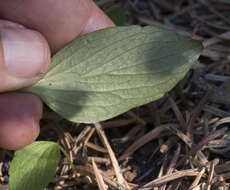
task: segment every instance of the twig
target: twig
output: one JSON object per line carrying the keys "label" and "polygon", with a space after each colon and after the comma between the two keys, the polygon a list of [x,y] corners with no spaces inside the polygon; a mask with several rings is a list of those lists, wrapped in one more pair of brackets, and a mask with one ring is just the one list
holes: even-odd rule
{"label": "twig", "polygon": [[211,188],[212,182],[211,184],[214,174],[215,164],[214,160],[211,164],[211,165],[208,177],[207,186],[207,190],[210,190]]}
{"label": "twig", "polygon": [[84,128],[81,132],[77,137],[75,141],[76,145],[77,144],[88,134],[92,127],[91,126],[88,126],[84,127]]}
{"label": "twig", "polygon": [[[169,130],[172,130],[170,131],[177,135],[180,139],[184,141],[186,145],[190,148],[192,148],[192,142],[189,138],[188,136],[187,136],[179,130],[173,127],[169,127]],[[198,152],[197,155],[201,161],[201,165],[204,166],[208,163],[208,161],[204,154],[202,152]]]}
{"label": "twig", "polygon": [[[161,167],[159,172],[158,177],[157,179],[163,176],[164,175],[164,171],[168,160],[168,155],[166,154],[164,159],[163,162],[163,163]],[[160,189],[158,190],[163,190],[164,187],[165,189],[164,185],[166,185],[165,183],[163,186],[155,187],[154,186],[154,190],[157,189],[155,190]]]}
{"label": "twig", "polygon": [[144,145],[145,144],[151,141],[159,136],[159,134],[168,129],[166,128],[170,126],[170,125],[174,125],[175,127],[175,124],[167,124],[165,125],[161,125],[155,128],[146,134],[136,141],[130,146],[128,147],[124,153],[120,156],[118,160],[123,160],[132,154],[138,149]]}
{"label": "twig", "polygon": [[135,112],[130,111],[126,113],[127,115],[132,117],[133,118],[138,122],[143,125],[146,125],[146,121],[141,118],[134,113]]}
{"label": "twig", "polygon": [[224,163],[215,167],[215,171],[218,175],[219,174],[227,172],[230,172],[230,162],[225,162],[227,163]]}
{"label": "twig", "polygon": [[95,123],[96,130],[101,139],[108,151],[108,153],[110,157],[113,167],[115,171],[116,176],[119,184],[122,186],[127,188],[128,190],[129,188],[129,187],[127,183],[123,177],[122,173],[121,173],[119,165],[114,153],[110,145],[102,128],[100,124],[98,122],[96,125]]}
{"label": "twig", "polygon": [[80,141],[88,134],[91,129],[92,132],[91,126],[86,126],[81,132],[76,139],[75,142],[73,149],[74,156],[75,154],[76,156],[78,152],[83,146],[83,144],[80,144]]}
{"label": "twig", "polygon": [[[172,159],[169,166],[167,171],[166,174],[166,175],[171,174],[174,170],[178,159],[181,151],[181,146],[182,145],[178,144],[177,150],[176,150]],[[166,188],[166,184],[164,184],[161,188],[161,190],[165,190]]]}
{"label": "twig", "polygon": [[192,190],[197,186],[200,181],[202,176],[203,176],[205,172],[205,168],[202,168],[202,169],[196,177],[192,184],[191,185],[188,190]]}
{"label": "twig", "polygon": [[139,124],[135,126],[130,130],[128,131],[126,135],[121,138],[115,139],[113,139],[113,142],[120,143],[124,143],[128,141],[134,137],[138,132],[139,131],[143,128],[143,125]]}
{"label": "twig", "polygon": [[180,124],[184,129],[185,127],[185,121],[183,116],[179,108],[174,100],[169,96],[168,98],[169,102],[170,103],[173,110],[177,118],[180,123]]}
{"label": "twig", "polygon": [[108,153],[108,151],[104,148],[98,145],[94,144],[90,142],[86,142],[88,143],[84,145],[99,152],[106,153]]}
{"label": "twig", "polygon": [[111,163],[109,159],[108,158],[94,157],[88,157],[89,162],[90,161],[94,161],[93,160],[97,163],[101,163],[110,164]]}
{"label": "twig", "polygon": [[160,151],[161,153],[165,153],[168,152],[171,147],[174,146],[178,139],[176,136],[171,136],[173,137],[169,137],[167,141],[160,146]]}
{"label": "twig", "polygon": [[213,106],[206,105],[203,107],[203,111],[210,113],[216,116],[222,117],[226,117],[230,115],[230,112],[224,111],[218,108]]}
{"label": "twig", "polygon": [[138,188],[141,190],[149,190],[154,187],[156,187],[169,182],[174,180],[180,178],[188,176],[197,176],[199,174],[200,170],[201,169],[196,168],[195,169],[191,169],[178,171],[171,174],[166,175],[152,181],[148,183],[142,187]]}
{"label": "twig", "polygon": [[107,190],[107,188],[104,182],[103,178],[100,173],[98,169],[94,160],[95,159],[92,159],[92,163],[94,172],[96,177],[96,180],[100,190]]}
{"label": "twig", "polygon": [[193,132],[192,133],[193,129],[193,128],[195,121],[198,117],[200,113],[201,112],[204,105],[208,99],[208,97],[209,97],[213,94],[213,90],[211,90],[207,92],[202,99],[198,105],[195,109],[195,110],[188,124],[187,129],[187,134],[189,138],[193,141],[193,134],[192,136]]}
{"label": "twig", "polygon": [[[126,190],[125,188],[121,186],[116,182],[112,180],[106,176],[102,175],[104,181],[116,190],[118,189],[125,190]],[[76,170],[79,171],[85,175],[90,175],[94,177],[94,171],[91,170],[93,169],[83,166],[76,166]]]}
{"label": "twig", "polygon": [[166,174],[171,174],[174,170],[178,159],[181,151],[181,146],[179,143],[177,149],[175,152],[172,160],[171,161],[167,171]]}
{"label": "twig", "polygon": [[200,143],[195,146],[180,160],[177,165],[176,168],[182,165],[186,159],[194,154],[203,148],[204,145],[208,144],[208,142],[220,136],[221,136],[226,132],[227,128],[222,128],[224,129],[221,129],[212,133],[207,137],[203,139]]}
{"label": "twig", "polygon": [[230,24],[230,20],[229,20],[217,11],[212,7],[211,6],[206,0],[198,0],[201,4],[206,6],[212,13],[216,15],[227,23]]}

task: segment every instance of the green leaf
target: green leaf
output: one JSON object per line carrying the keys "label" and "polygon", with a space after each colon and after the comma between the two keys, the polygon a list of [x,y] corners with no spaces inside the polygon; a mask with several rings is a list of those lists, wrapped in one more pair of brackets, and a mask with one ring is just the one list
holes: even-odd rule
{"label": "green leaf", "polygon": [[109,11],[107,14],[114,23],[118,26],[124,26],[126,21],[126,18],[125,13],[123,8],[119,6],[120,7],[116,7]]}
{"label": "green leaf", "polygon": [[33,143],[22,149],[17,151],[16,152],[12,162],[10,166],[9,175],[10,175],[9,182],[9,190],[43,190],[45,187],[52,179],[55,174],[56,168],[60,160],[60,152],[58,144],[51,142],[47,142],[39,141]]}
{"label": "green leaf", "polygon": [[202,49],[201,43],[179,35],[172,31],[169,31],[161,28],[148,26],[143,28],[138,26],[131,26],[127,27],[114,27],[98,31],[79,37],[58,52],[52,59],[51,68],[45,77],[38,83],[34,86],[25,90],[37,94],[48,106],[68,120],[75,122],[92,123],[112,118],[133,108],[161,98],[165,93],[173,88],[185,75],[192,65],[198,58]]}

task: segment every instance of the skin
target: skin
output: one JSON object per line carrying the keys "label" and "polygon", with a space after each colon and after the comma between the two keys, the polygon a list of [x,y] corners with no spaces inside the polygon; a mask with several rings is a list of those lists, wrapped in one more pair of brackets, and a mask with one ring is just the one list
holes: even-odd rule
{"label": "skin", "polygon": [[52,54],[56,52],[76,37],[99,29],[114,26],[113,22],[94,4],[92,0],[70,0],[66,1],[60,0],[41,0],[37,1],[25,0],[16,0],[12,1],[0,0],[0,91],[0,147],[7,149],[18,149],[27,145],[36,139],[39,134],[39,122],[42,116],[42,103],[39,98],[31,94],[23,94],[12,92],[11,91],[34,84],[42,78],[48,70]]}

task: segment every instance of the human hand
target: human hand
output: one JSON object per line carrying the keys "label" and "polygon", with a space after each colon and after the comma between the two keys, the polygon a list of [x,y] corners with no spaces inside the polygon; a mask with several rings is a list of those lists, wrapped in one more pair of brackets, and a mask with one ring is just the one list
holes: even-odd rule
{"label": "human hand", "polygon": [[5,20],[0,20],[0,92],[4,92],[0,94],[0,147],[7,149],[19,149],[34,141],[39,134],[39,121],[42,116],[42,104],[39,98],[31,94],[24,94],[13,92],[7,92],[31,85],[35,83],[42,78],[47,71],[50,63],[50,55],[61,48],[77,36],[103,28],[107,27],[114,26],[113,22],[94,4],[92,0],[70,0],[66,1],[60,0],[41,0],[37,1],[25,0],[20,0],[8,1],[0,0],[0,18]]}

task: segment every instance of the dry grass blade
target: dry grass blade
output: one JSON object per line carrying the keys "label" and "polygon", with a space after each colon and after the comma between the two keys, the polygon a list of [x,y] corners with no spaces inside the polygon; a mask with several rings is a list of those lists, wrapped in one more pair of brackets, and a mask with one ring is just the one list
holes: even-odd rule
{"label": "dry grass blade", "polygon": [[208,144],[208,142],[214,139],[223,135],[227,130],[227,128],[222,128],[224,129],[221,129],[212,133],[207,137],[203,139],[200,143],[195,146],[181,159],[178,163],[176,167],[178,167],[182,165],[186,159],[190,158],[188,157],[194,155],[195,153],[202,149],[204,145]]}
{"label": "dry grass blade", "polygon": [[214,124],[213,125],[212,127],[214,128],[218,127],[218,126],[226,123],[230,123],[230,117],[227,117],[223,118],[218,121]]}
{"label": "dry grass blade", "polygon": [[[192,190],[202,190],[204,185],[202,184],[200,184],[196,186],[191,189]],[[203,186],[202,187],[202,185],[203,185]],[[190,190],[190,189],[189,188],[189,190]]]}
{"label": "dry grass blade", "polygon": [[160,133],[161,133],[166,130],[168,129],[166,128],[172,125],[175,126],[175,124],[167,124],[165,125],[161,125],[155,128],[146,134],[136,141],[129,147],[125,150],[125,151],[119,158],[119,160],[123,160],[132,154],[138,149],[147,143],[158,137]]}
{"label": "dry grass blade", "polygon": [[99,152],[106,153],[108,153],[108,151],[104,148],[98,145],[88,142],[84,145]]}
{"label": "dry grass blade", "polygon": [[[155,166],[151,167],[146,171],[139,177],[135,180],[135,181],[139,182],[152,173],[153,173],[156,168],[154,167]],[[158,174],[158,178],[162,176],[163,174],[163,172],[165,168],[167,161],[167,155],[166,155],[163,161],[163,164],[162,164]]]}
{"label": "dry grass blade", "polygon": [[111,164],[109,163],[111,163],[109,159],[108,158],[94,157],[88,157],[89,162],[90,161],[93,161],[97,163]]}
{"label": "dry grass blade", "polygon": [[207,190],[210,190],[211,188],[213,176],[214,176],[215,163],[214,160],[211,164],[211,165],[208,177],[207,186]]}
{"label": "dry grass blade", "polygon": [[[68,136],[72,136],[71,135],[67,133],[67,134],[60,128],[55,125],[51,127],[53,128],[51,129],[54,129],[58,135],[59,137],[59,139],[64,148],[70,159],[71,163],[73,163],[73,159],[72,150],[71,152],[72,148],[71,143],[69,141],[70,137],[69,139]],[[72,168],[72,165],[71,166]]]}
{"label": "dry grass blade", "polygon": [[95,123],[96,130],[100,137],[105,147],[107,148],[108,152],[109,155],[115,172],[117,179],[118,183],[122,186],[128,189],[129,189],[129,187],[122,174],[117,160],[113,151],[110,145],[102,128],[100,124],[98,122],[96,125]]}
{"label": "dry grass blade", "polygon": [[202,168],[202,169],[197,176],[191,185],[188,190],[195,190],[193,189],[197,188],[198,185],[201,179],[201,178],[205,172],[205,168]]}
{"label": "dry grass blade", "polygon": [[[182,145],[178,144],[177,150],[176,150],[172,159],[167,170],[166,175],[171,174],[174,170],[178,159],[181,151],[181,146]],[[161,190],[165,190],[166,188],[166,184],[165,184],[159,189]]]}
{"label": "dry grass blade", "polygon": [[[165,159],[164,157],[163,163],[160,169],[158,176],[158,178],[162,177],[164,175],[164,171],[168,160],[168,156],[166,153]],[[165,188],[164,186],[159,186],[161,187],[154,187],[154,190],[161,190]]]}
{"label": "dry grass blade", "polygon": [[208,1],[204,0],[198,0],[201,4],[207,7],[212,13],[220,18],[227,23],[230,24],[230,20],[217,11],[214,7],[209,4]]}
{"label": "dry grass blade", "polygon": [[[83,166],[76,166],[77,171],[82,173],[84,176],[88,176],[89,175],[94,177],[94,175],[95,175],[93,170],[90,168]],[[103,178],[104,181],[112,187],[117,190],[117,189],[126,190],[124,187],[122,187],[116,182],[112,180],[106,176],[105,176],[101,174]]]}
{"label": "dry grass blade", "polygon": [[[179,130],[177,128],[169,126],[169,130],[178,136],[181,140],[185,142],[186,145],[190,148],[192,148],[192,143],[191,139]],[[200,164],[200,165],[205,166],[208,162],[207,158],[205,156],[202,152],[198,152],[197,155],[199,158],[201,163]]]}
{"label": "dry grass blade", "polygon": [[194,112],[188,124],[187,129],[187,135],[193,142],[193,128],[195,120],[197,119],[205,104],[209,97],[213,94],[213,90],[211,90],[207,92],[201,100],[200,102],[194,111]]}
{"label": "dry grass blade", "polygon": [[200,170],[196,168],[197,169],[191,169],[178,171],[174,173],[163,176],[148,183],[142,187],[138,188],[141,190],[149,190],[153,188],[154,187],[156,187],[166,183],[183,177],[192,176],[197,176],[199,174]]}
{"label": "dry grass blade", "polygon": [[[143,125],[139,124],[133,127],[133,128],[126,133],[126,135],[124,135],[124,137],[117,139],[116,138],[116,142],[123,143],[127,142],[128,141],[134,137],[132,136],[135,136],[138,132],[139,131],[143,128]],[[114,141],[115,143],[115,140]]]}
{"label": "dry grass blade", "polygon": [[217,37],[212,38],[204,41],[203,44],[204,47],[207,47],[213,45],[222,41],[222,38],[226,39],[230,39],[230,32],[229,31],[224,33],[223,33]]}
{"label": "dry grass blade", "polygon": [[168,152],[170,148],[171,148],[175,145],[178,140],[179,139],[175,136],[171,136],[173,137],[169,137],[167,141],[162,144],[163,143],[158,143],[161,144],[160,148],[160,152],[164,154],[164,153]]}
{"label": "dry grass blade", "polygon": [[182,183],[182,180],[180,179],[176,179],[178,180],[173,181],[167,188],[166,190],[177,190],[181,187]]}
{"label": "dry grass blade", "polygon": [[98,169],[94,160],[93,158],[92,161],[93,168],[96,178],[97,183],[100,190],[107,190],[107,188],[104,182],[103,178],[100,173]]}
{"label": "dry grass blade", "polygon": [[224,163],[215,167],[215,172],[218,174],[224,173],[230,171],[230,163],[228,162],[226,163]]}
{"label": "dry grass blade", "polygon": [[203,107],[203,111],[210,113],[216,116],[222,117],[226,117],[230,115],[230,112],[224,111],[218,108],[213,106],[206,105]]}
{"label": "dry grass blade", "polygon": [[184,129],[185,127],[185,121],[183,116],[179,108],[176,103],[173,99],[174,98],[169,97],[169,103],[170,103],[173,110],[177,118],[180,123],[180,124]]}
{"label": "dry grass blade", "polygon": [[219,178],[224,178],[222,179],[229,180],[230,178],[230,172],[226,172],[228,173],[225,173],[221,175],[219,175]]}
{"label": "dry grass blade", "polygon": [[81,132],[76,139],[75,142],[77,144],[89,133],[92,127],[90,126],[86,126]]}
{"label": "dry grass blade", "polygon": [[83,144],[80,143],[85,136],[91,131],[92,131],[92,127],[90,126],[86,126],[80,133],[77,137],[74,142],[74,146],[72,150],[73,150],[74,155],[77,155],[79,150],[82,148]]}
{"label": "dry grass blade", "polygon": [[178,144],[177,150],[176,150],[172,160],[171,161],[166,174],[169,174],[173,172],[174,170],[178,159],[181,151],[181,146],[182,145]]}
{"label": "dry grass blade", "polygon": [[91,130],[86,137],[84,141],[84,144],[88,144],[87,143],[91,137],[94,133],[95,132],[95,128],[92,128]]}
{"label": "dry grass blade", "polygon": [[[46,140],[57,142],[62,145],[70,157],[71,162],[77,163],[72,171],[67,159],[63,156],[56,173],[55,179],[47,186],[46,190],[74,189],[83,190],[91,190],[98,189],[97,184],[99,185],[95,175],[100,179],[100,189],[123,190],[131,189],[136,190],[149,182],[153,183],[153,187],[147,187],[143,189],[160,190],[230,190],[230,127],[230,47],[230,0],[126,0],[94,0],[104,12],[111,16],[123,12],[126,16],[125,25],[151,25],[173,30],[181,35],[202,41],[204,48],[198,60],[180,83],[164,97],[152,103],[134,109],[115,118],[100,123],[101,127],[106,133],[99,139],[95,133],[96,129],[93,125],[69,122],[45,107],[41,125],[41,133],[37,140]],[[9,177],[8,172],[13,155],[13,151],[8,151],[0,149],[0,190],[6,190]],[[179,173],[192,168],[199,168],[193,177],[186,177],[187,174]],[[224,127],[229,128],[224,135],[215,139],[215,133]],[[217,157],[220,163],[214,164]],[[163,55],[168,52],[158,52]],[[117,162],[118,156],[121,162]],[[110,146],[115,147],[112,151]],[[210,95],[213,88],[214,93]]]}
{"label": "dry grass blade", "polygon": [[146,125],[146,121],[145,120],[141,118],[133,112],[131,111],[130,111],[126,113],[127,115],[134,119],[135,119],[135,122],[136,120],[139,124]]}

